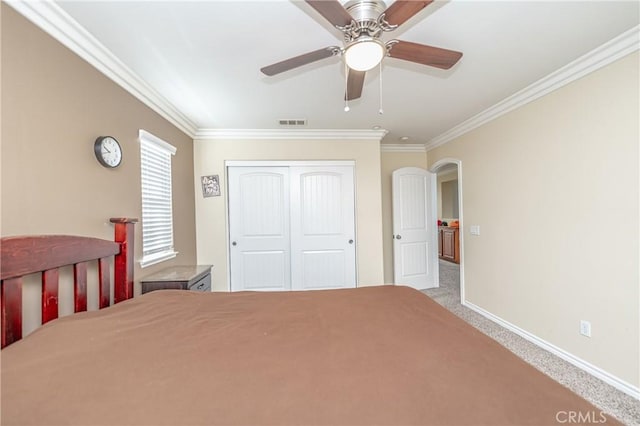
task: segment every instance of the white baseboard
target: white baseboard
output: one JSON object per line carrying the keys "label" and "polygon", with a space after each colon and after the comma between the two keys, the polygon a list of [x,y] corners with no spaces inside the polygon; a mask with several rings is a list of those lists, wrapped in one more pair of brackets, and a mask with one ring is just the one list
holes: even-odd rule
{"label": "white baseboard", "polygon": [[635,398],[640,400],[640,388],[631,384],[572,354],[536,336],[473,304],[467,301],[463,301],[462,305],[474,311],[505,328],[509,330],[540,347],[548,351],[592,375],[621,391]]}

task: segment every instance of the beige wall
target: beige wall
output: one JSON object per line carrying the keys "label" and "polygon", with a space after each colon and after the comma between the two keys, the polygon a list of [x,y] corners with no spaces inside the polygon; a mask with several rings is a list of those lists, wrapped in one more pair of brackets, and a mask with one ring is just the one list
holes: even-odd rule
{"label": "beige wall", "polygon": [[[429,165],[447,156],[462,160],[464,210],[465,290],[468,301],[637,387],[639,383],[640,336],[639,251],[639,65],[637,52],[427,153]],[[592,325],[592,338],[579,335],[579,320],[589,320]],[[469,225],[480,225],[481,236],[469,235]]]}
{"label": "beige wall", "polygon": [[443,195],[443,183],[454,181],[457,181],[457,167],[452,170],[447,171],[442,173],[438,173],[436,186],[437,190],[437,218],[444,220],[458,219],[458,217],[445,216],[443,213],[443,203],[448,203],[449,205],[448,211],[453,211],[453,196],[455,191],[446,191]]}
{"label": "beige wall", "polygon": [[[144,129],[177,146],[177,153],[173,158],[174,233],[176,250],[180,253],[177,258],[142,270],[136,263],[135,278],[172,264],[189,264],[195,262],[195,226],[192,139],[137,100],[94,68],[2,3],[2,153],[1,188],[2,194],[1,235],[52,233],[87,235],[107,239],[113,239],[113,228],[108,219],[112,217],[141,217],[140,180],[138,129]],[[116,169],[107,169],[99,165],[93,153],[93,143],[99,135],[112,135],[118,139],[123,149],[123,163]],[[140,228],[138,224],[135,239],[136,260],[141,257]]]}
{"label": "beige wall", "polygon": [[358,273],[358,285],[363,286],[383,284],[382,220],[380,190],[380,160],[379,141],[375,140],[195,140],[194,145],[194,182],[199,182],[200,176],[215,174],[220,176],[222,192],[221,197],[203,198],[199,188],[196,188],[196,217],[198,262],[214,265],[213,291],[227,291],[229,287],[227,279],[227,266],[226,183],[224,166],[226,160],[354,160],[356,172],[356,210]]}
{"label": "beige wall", "polygon": [[382,221],[384,256],[384,283],[394,283],[393,254],[393,228],[392,205],[392,172],[397,169],[405,167],[418,167],[426,169],[426,152],[409,152],[383,151],[381,155]]}

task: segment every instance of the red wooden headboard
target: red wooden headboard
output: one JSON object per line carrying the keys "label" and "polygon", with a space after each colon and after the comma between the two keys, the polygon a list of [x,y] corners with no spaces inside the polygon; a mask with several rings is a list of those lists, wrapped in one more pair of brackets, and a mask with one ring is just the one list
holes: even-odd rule
{"label": "red wooden headboard", "polygon": [[87,262],[98,260],[99,309],[110,306],[110,272],[108,266],[109,257],[114,256],[114,304],[133,297],[133,251],[134,225],[138,219],[114,218],[109,220],[115,224],[115,236],[113,241],[87,237],[58,235],[2,237],[0,244],[1,260],[0,269],[1,348],[22,338],[22,277],[30,274],[42,273],[42,324],[58,318],[58,280],[60,267],[72,265],[74,278],[74,312],[87,311]]}

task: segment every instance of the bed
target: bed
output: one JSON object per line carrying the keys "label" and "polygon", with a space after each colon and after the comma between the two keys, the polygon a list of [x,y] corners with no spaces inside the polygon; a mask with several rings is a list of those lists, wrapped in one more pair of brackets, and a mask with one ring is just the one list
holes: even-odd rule
{"label": "bed", "polygon": [[[131,223],[116,223],[116,242],[81,238],[84,249],[65,252],[86,253],[80,258],[59,255],[63,250],[51,250],[52,236],[28,237],[30,249],[16,252],[6,249],[12,238],[2,238],[2,316],[3,326],[2,375],[2,424],[76,425],[271,425],[276,424],[317,425],[358,425],[377,424],[400,425],[540,425],[566,423],[570,417],[575,421],[620,424],[574,393],[537,370],[418,291],[400,285],[302,292],[276,292],[200,293],[177,290],[154,291],[133,299]],[[114,306],[106,307],[107,296],[98,311],[82,311],[82,295],[78,313],[56,319],[51,307],[54,291],[50,272],[43,272],[43,326],[21,340],[13,316],[20,275],[88,262],[86,252],[99,259],[114,255]],[[100,287],[109,273],[101,271]],[[118,235],[119,225],[130,232]]]}

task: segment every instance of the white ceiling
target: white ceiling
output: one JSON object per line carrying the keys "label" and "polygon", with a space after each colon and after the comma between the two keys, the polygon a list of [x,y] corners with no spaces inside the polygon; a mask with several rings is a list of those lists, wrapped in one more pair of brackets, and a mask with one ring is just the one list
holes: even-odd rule
{"label": "white ceiling", "polygon": [[263,66],[327,46],[342,45],[341,34],[308,5],[300,1],[184,1],[130,2],[126,1],[56,2],[127,66],[201,129],[281,129],[277,121],[284,118],[308,119],[308,129],[371,129],[374,125],[390,130],[383,143],[398,143],[401,136],[410,136],[404,143],[425,143],[637,25],[639,21],[639,2],[589,1],[499,1],[495,2],[450,0],[433,3],[396,30],[382,37],[386,40],[395,38],[461,51],[465,56],[450,70],[446,71],[385,57],[382,68],[382,102],[384,114],[378,114],[380,98],[378,69],[367,74],[362,99],[350,102],[350,112],[344,112],[344,67],[340,57],[333,57],[272,77],[263,76],[259,70]]}

